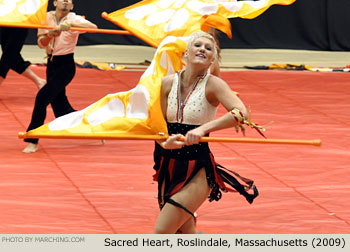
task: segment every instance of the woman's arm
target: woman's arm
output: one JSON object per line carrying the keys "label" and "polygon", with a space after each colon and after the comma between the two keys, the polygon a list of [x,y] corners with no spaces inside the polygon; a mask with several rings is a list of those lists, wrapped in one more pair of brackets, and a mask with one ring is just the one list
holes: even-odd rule
{"label": "woman's arm", "polygon": [[235,108],[239,109],[243,114],[246,119],[248,115],[247,110],[244,104],[240,98],[233,92],[229,86],[225,81],[220,78],[213,76],[212,75],[208,81],[206,88],[206,95],[208,102],[214,106],[218,106],[220,104],[224,106],[227,111],[230,111]]}
{"label": "woman's arm", "polygon": [[204,124],[190,131],[186,134],[185,141],[185,145],[198,144],[199,142],[199,138],[211,132],[239,125],[239,123],[236,118],[237,117],[235,113],[231,112],[234,109],[238,110],[240,114],[241,119],[247,119],[248,115],[247,110],[244,104],[241,100],[231,89],[226,82],[221,79],[214,76],[211,76],[207,83],[206,91],[206,95],[208,102],[215,106],[221,104],[225,107],[228,112],[222,116],[214,120]]}

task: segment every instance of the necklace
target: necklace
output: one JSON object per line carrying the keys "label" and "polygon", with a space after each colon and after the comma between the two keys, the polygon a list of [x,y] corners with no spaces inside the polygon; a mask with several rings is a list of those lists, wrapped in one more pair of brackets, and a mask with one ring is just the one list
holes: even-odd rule
{"label": "necklace", "polygon": [[181,122],[183,121],[183,111],[186,104],[191,95],[195,89],[199,81],[205,77],[201,75],[196,77],[196,78],[192,85],[191,89],[188,93],[185,99],[182,102],[181,91],[181,78],[182,70],[178,75],[178,104],[179,106],[177,116],[178,121]]}

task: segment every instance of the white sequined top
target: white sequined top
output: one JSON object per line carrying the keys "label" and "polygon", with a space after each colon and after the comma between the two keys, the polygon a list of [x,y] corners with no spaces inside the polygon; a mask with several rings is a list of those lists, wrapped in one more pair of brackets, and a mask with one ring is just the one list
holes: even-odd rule
{"label": "white sequined top", "polygon": [[191,90],[186,97],[181,98],[181,80],[180,76],[182,72],[181,70],[174,75],[174,79],[172,85],[171,90],[168,96],[167,117],[167,121],[171,123],[181,123],[193,125],[201,125],[214,119],[217,111],[217,107],[212,105],[207,101],[205,93],[206,84],[210,75],[210,74],[197,78],[193,85]]}

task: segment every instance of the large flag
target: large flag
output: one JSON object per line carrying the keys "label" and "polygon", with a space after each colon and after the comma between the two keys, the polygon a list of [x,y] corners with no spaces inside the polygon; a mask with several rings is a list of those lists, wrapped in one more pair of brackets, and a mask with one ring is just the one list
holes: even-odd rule
{"label": "large flag", "polygon": [[0,26],[25,25],[46,25],[46,16],[47,10],[48,0],[0,0]]}
{"label": "large flag", "polygon": [[108,95],[85,109],[60,117],[53,121],[27,133],[21,137],[30,138],[40,137],[47,138],[91,138],[115,137],[129,135],[156,135],[162,133],[167,136],[167,127],[161,110],[160,99],[161,77],[174,73],[182,68],[182,55],[186,49],[189,36],[194,32],[212,27],[219,29],[227,33],[230,32],[230,26],[227,18],[238,17],[252,18],[260,14],[273,4],[290,4],[296,0],[267,0],[239,2],[226,0],[145,0],[124,9],[108,15],[108,19],[117,18],[117,24],[130,31],[157,48],[156,52],[151,64],[141,77],[137,86],[132,90]]}
{"label": "large flag", "polygon": [[108,95],[83,110],[77,111],[58,118],[36,129],[30,131],[26,133],[25,138],[57,138],[84,138],[84,136],[93,136],[99,138],[124,136],[125,134],[136,135],[154,135],[163,134],[167,137],[167,127],[161,109],[159,97],[162,77],[182,69],[181,56],[185,51],[189,37],[177,37],[169,36],[161,43],[156,52],[151,64],[143,74],[137,86],[131,90]]}
{"label": "large flag", "polygon": [[103,15],[103,17],[135,35],[154,47],[157,47],[166,36],[187,36],[199,30],[207,31],[212,27],[222,31],[231,37],[231,28],[228,18],[233,18],[238,17],[251,19],[256,17],[261,14],[272,5],[276,4],[287,5],[292,4],[296,0],[269,0],[249,1],[223,0],[144,0],[133,5],[116,11],[112,13]]}

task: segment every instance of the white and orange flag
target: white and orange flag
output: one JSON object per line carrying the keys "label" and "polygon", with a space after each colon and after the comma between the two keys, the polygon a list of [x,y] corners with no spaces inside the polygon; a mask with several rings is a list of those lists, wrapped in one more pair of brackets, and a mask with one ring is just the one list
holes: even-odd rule
{"label": "white and orange flag", "polygon": [[187,36],[199,30],[208,31],[209,27],[212,27],[222,31],[231,37],[231,28],[228,18],[233,18],[238,17],[250,19],[257,17],[274,4],[287,5],[292,4],[296,0],[270,0],[248,1],[226,0],[144,0],[125,8],[116,11],[112,13],[103,15],[104,18],[129,31],[152,46],[156,48],[166,36]]}
{"label": "white and orange flag", "polygon": [[175,72],[182,68],[181,57],[178,57],[186,50],[188,37],[181,38],[169,36],[161,43],[156,52],[151,64],[141,77],[137,86],[131,90],[108,95],[83,110],[77,111],[58,118],[36,129],[30,131],[26,133],[25,138],[97,138],[106,139],[110,137],[115,138],[128,136],[153,135],[163,134],[167,137],[167,127],[161,109],[159,97],[162,77]]}
{"label": "white and orange flag", "polygon": [[131,90],[108,95],[86,108],[58,118],[53,121],[19,136],[21,138],[95,138],[106,139],[111,138],[132,139],[132,136],[153,136],[163,133],[167,137],[167,126],[161,110],[160,101],[161,78],[177,71],[183,67],[181,59],[186,49],[190,34],[205,28],[214,27],[227,33],[231,31],[228,17],[236,17],[255,18],[273,4],[290,4],[296,0],[267,0],[239,2],[227,0],[146,0],[108,15],[109,19],[138,36],[150,44],[157,47],[156,52],[151,64],[141,77],[135,88]]}
{"label": "white and orange flag", "polygon": [[0,26],[35,25],[46,25],[46,17],[48,2],[48,0],[0,0]]}

